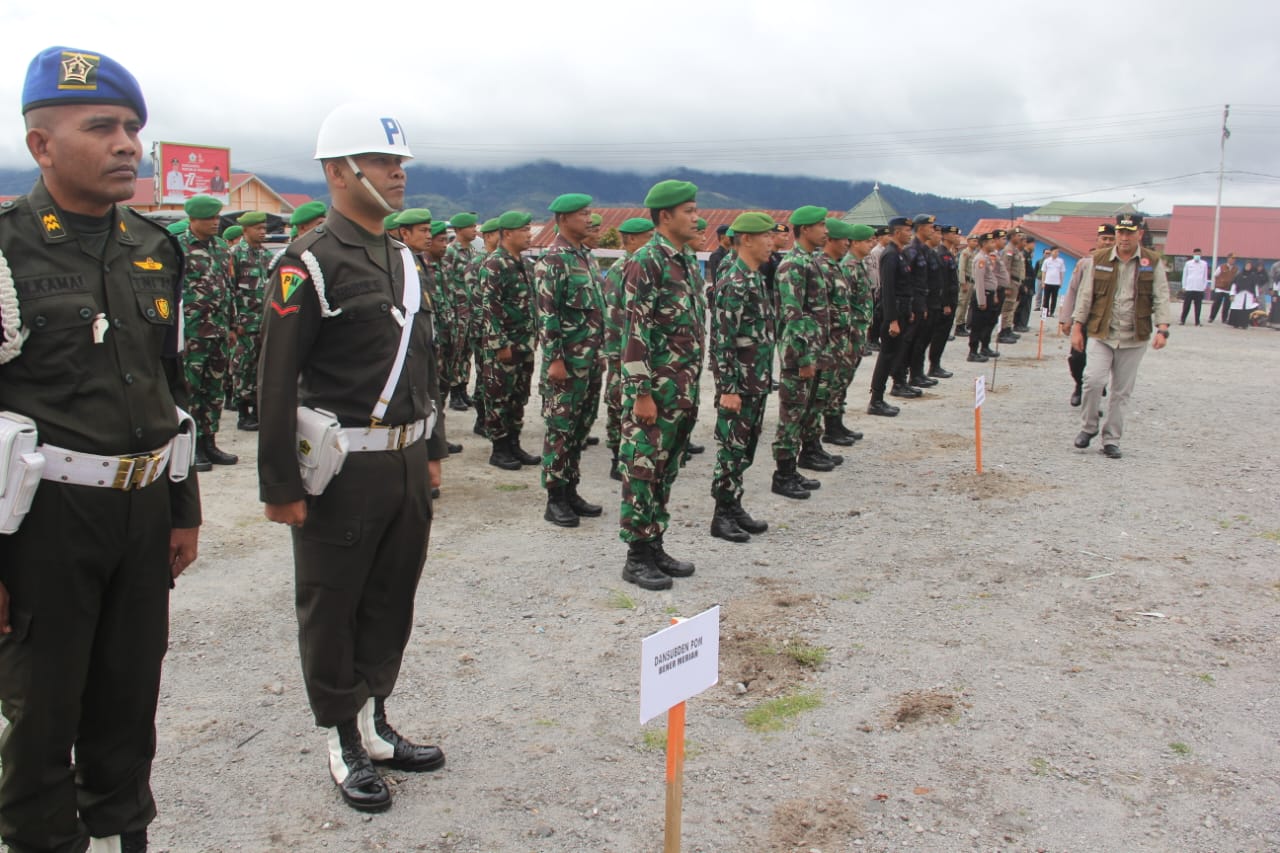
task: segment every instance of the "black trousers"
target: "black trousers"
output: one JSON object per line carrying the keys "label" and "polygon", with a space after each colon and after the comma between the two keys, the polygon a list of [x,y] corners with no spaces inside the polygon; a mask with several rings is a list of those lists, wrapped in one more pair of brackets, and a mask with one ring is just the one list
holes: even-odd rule
{"label": "black trousers", "polygon": [[415,594],[426,556],[432,516],[426,443],[421,440],[402,450],[350,453],[342,470],[322,495],[307,497],[308,517],[302,528],[292,530],[296,586],[295,597],[302,671],[316,725],[328,728],[354,718],[370,696],[385,698],[394,688],[412,626]]}
{"label": "black trousers", "polygon": [[892,372],[894,363],[899,360],[899,354],[903,346],[903,337],[901,333],[896,336],[891,335],[886,328],[882,328],[880,338],[880,349],[872,372],[871,391],[871,398],[872,402],[883,400],[889,377]]}
{"label": "black trousers", "polygon": [[0,835],[14,853],[84,850],[88,835],[103,837],[145,828],[157,813],[149,782],[156,741],[154,724],[162,662],[168,639],[170,507],[167,480],[162,479],[140,490],[125,492],[106,488],[42,482],[19,531],[0,538],[0,577],[10,596],[11,634],[0,636],[0,703],[9,726],[0,739]]}
{"label": "black trousers", "polygon": [[990,348],[991,336],[1000,317],[1003,306],[1003,301],[1000,291],[986,293],[987,309],[979,308],[976,297],[971,296],[972,301],[969,309],[968,324],[970,330],[969,341],[969,349],[971,353],[977,352],[980,347],[984,349]]}
{"label": "black trousers", "polygon": [[[918,313],[913,320],[908,321],[902,329],[895,359],[891,371],[895,383],[906,384],[908,380],[908,369],[911,365],[915,346],[925,321]],[[884,331],[885,337],[888,331]]]}
{"label": "black trousers", "polygon": [[1015,313],[1015,325],[1024,327],[1029,325],[1030,313],[1035,290],[1034,283],[1020,285],[1018,301]]}
{"label": "black trousers", "polygon": [[942,309],[929,306],[927,318],[917,320],[919,327],[913,341],[908,365],[910,377],[914,378],[925,374],[924,360],[932,340],[934,326]]}
{"label": "black trousers", "polygon": [[1047,284],[1043,286],[1041,306],[1046,309],[1050,319],[1057,313],[1057,304],[1060,287],[1060,285],[1055,285]]}
{"label": "black trousers", "polygon": [[931,368],[940,367],[942,356],[953,328],[954,312],[946,313],[945,309],[939,311],[933,323],[929,351],[929,363]]}
{"label": "black trousers", "polygon": [[1194,304],[1194,321],[1197,326],[1201,324],[1201,312],[1204,294],[1203,291],[1184,291],[1182,295],[1182,302],[1181,323],[1185,324],[1190,310]]}
{"label": "black trousers", "polygon": [[1229,291],[1225,292],[1215,290],[1214,293],[1210,316],[1208,322],[1213,322],[1221,309],[1222,315],[1222,322],[1227,323],[1230,310],[1230,303],[1231,297]]}

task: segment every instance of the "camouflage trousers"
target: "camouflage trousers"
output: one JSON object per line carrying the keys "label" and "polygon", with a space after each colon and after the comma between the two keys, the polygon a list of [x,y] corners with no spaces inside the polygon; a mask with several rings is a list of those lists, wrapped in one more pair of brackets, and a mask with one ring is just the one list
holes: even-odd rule
{"label": "camouflage trousers", "polygon": [[621,423],[621,441],[619,456],[622,478],[622,493],[620,511],[620,537],[624,542],[650,541],[663,534],[669,523],[667,505],[696,417],[696,409],[659,410],[655,424],[643,425],[634,421],[630,404],[624,406]]}
{"label": "camouflage trousers", "polygon": [[602,378],[599,363],[580,370],[569,368],[567,380],[558,384],[544,378],[541,387],[546,431],[543,445],[541,467],[541,481],[544,488],[553,488],[578,482],[580,457],[598,410]]}
{"label": "camouflage trousers", "polygon": [[184,362],[185,377],[190,390],[189,409],[197,428],[199,436],[214,436],[217,432],[226,393],[226,380],[229,364],[229,345],[226,337],[216,338],[187,338]]}
{"label": "camouflage trousers", "polygon": [[819,377],[823,371],[819,368],[817,376],[807,379],[801,378],[796,370],[784,368],[780,373],[779,386],[779,421],[772,446],[773,459],[786,460],[798,457],[804,441],[813,430],[821,409],[818,403]]}
{"label": "camouflage trousers", "polygon": [[607,364],[607,375],[604,393],[606,408],[606,447],[616,453],[621,444],[622,386],[620,372],[620,363],[610,360]]}
{"label": "camouflage trousers", "polygon": [[246,329],[244,334],[238,336],[232,356],[234,379],[232,399],[238,403],[248,403],[256,406],[258,402],[258,365],[260,352],[261,336],[259,331]]}
{"label": "camouflage trousers", "polygon": [[825,401],[821,415],[842,418],[845,412],[848,389],[853,381],[857,368],[862,359],[861,354],[864,340],[863,333],[856,329],[851,329],[849,333],[852,354],[846,358],[841,358],[836,366],[829,371],[820,371],[819,377],[820,387],[825,381],[826,387],[821,393]]}
{"label": "camouflage trousers", "polygon": [[479,364],[481,349],[477,346],[473,347],[472,338],[467,332],[466,326],[456,323],[445,332],[446,345],[444,349],[444,360],[446,367],[442,376],[445,383],[449,387],[468,383],[470,379],[470,365],[474,354]]}
{"label": "camouflage trousers", "polygon": [[509,364],[500,363],[492,352],[486,352],[481,379],[484,386],[484,424],[487,436],[494,440],[510,435],[517,435],[522,431],[524,410],[529,398],[533,368],[533,362],[530,356],[518,356],[519,360]]}
{"label": "camouflage trousers", "polygon": [[741,408],[737,413],[721,409],[717,398],[717,419],[714,432],[717,449],[710,495],[718,502],[727,501],[734,502],[740,500],[744,490],[743,483],[745,472],[753,463],[762,427],[764,412],[768,398],[766,394],[741,395]]}

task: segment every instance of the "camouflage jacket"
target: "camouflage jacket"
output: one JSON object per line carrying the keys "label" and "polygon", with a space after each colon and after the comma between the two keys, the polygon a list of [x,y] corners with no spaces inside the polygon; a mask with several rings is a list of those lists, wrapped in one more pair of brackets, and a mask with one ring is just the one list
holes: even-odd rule
{"label": "camouflage jacket", "polygon": [[433,260],[428,254],[424,253],[418,257],[425,274],[423,291],[430,295],[433,307],[439,340],[441,334],[449,337],[456,319],[451,291],[447,285],[443,260]]}
{"label": "camouflage jacket", "polygon": [[224,338],[233,323],[233,285],[231,252],[226,242],[216,236],[207,241],[197,240],[188,229],[177,236],[184,256],[183,304],[184,318],[184,333],[187,337],[208,338]]}
{"label": "camouflage jacket", "polygon": [[532,309],[532,286],[522,259],[514,257],[500,246],[486,258],[479,272],[479,286],[482,296],[482,322],[483,348],[492,353],[510,345],[513,355],[532,356],[534,340],[534,323]]}
{"label": "camouflage jacket", "polygon": [[271,252],[264,248],[255,248],[243,239],[232,251],[233,272],[235,285],[233,305],[233,323],[251,333],[256,333],[261,325],[265,290],[270,274]]}
{"label": "camouflage jacket", "polygon": [[605,273],[602,288],[604,307],[604,320],[603,347],[607,360],[615,364],[620,361],[622,348],[621,343],[625,321],[623,273],[626,263],[633,255],[625,254],[613,263]]}
{"label": "camouflage jacket", "polygon": [[864,334],[872,321],[874,306],[871,277],[864,262],[849,254],[841,262],[850,285],[850,310],[853,326],[860,334]]}
{"label": "camouflage jacket", "polygon": [[814,256],[798,245],[786,252],[778,268],[775,279],[780,309],[778,342],[782,350],[781,364],[784,369],[795,370],[811,365],[828,367],[826,353],[830,328],[830,309],[827,297],[827,284]]}
{"label": "camouflage jacket", "polygon": [[[484,335],[483,304],[483,293],[480,284],[480,271],[490,254],[482,250],[471,253],[472,257],[463,273],[463,286],[450,289],[454,302],[454,312],[455,322],[470,339],[480,341]],[[447,254],[444,262],[448,271],[448,259]]]}
{"label": "camouflage jacket", "polygon": [[848,346],[851,331],[853,327],[851,305],[852,289],[849,274],[839,261],[833,260],[824,252],[816,256],[819,267],[828,283],[828,299],[830,314],[830,325],[829,340],[832,350]]}
{"label": "camouflage jacket", "polygon": [[775,345],[775,317],[771,298],[766,288],[764,277],[758,270],[752,270],[735,254],[722,260],[718,272],[713,309],[711,351],[717,391],[722,394],[758,395],[770,393],[772,379],[772,369]]}
{"label": "camouflage jacket", "polygon": [[621,371],[624,394],[631,399],[643,395],[652,395],[660,411],[696,407],[705,333],[702,305],[696,278],[687,254],[678,249],[659,232],[626,262],[623,272],[625,314]]}
{"label": "camouflage jacket", "polygon": [[604,307],[600,280],[589,249],[574,246],[561,235],[557,235],[550,248],[536,263],[534,275],[538,316],[538,336],[545,364],[563,358],[568,369],[585,370],[598,362],[603,345]]}
{"label": "camouflage jacket", "polygon": [[456,240],[447,247],[441,263],[444,271],[447,286],[456,319],[461,323],[469,323],[472,316],[472,306],[477,300],[473,299],[474,285],[478,283],[477,277],[468,275],[476,253],[470,245],[462,245]]}

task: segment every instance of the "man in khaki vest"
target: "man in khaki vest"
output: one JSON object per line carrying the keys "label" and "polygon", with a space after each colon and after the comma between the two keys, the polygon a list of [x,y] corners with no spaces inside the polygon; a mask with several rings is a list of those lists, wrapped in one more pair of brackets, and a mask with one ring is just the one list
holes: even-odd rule
{"label": "man in khaki vest", "polygon": [[1087,331],[1088,343],[1082,411],[1082,429],[1075,440],[1075,447],[1085,449],[1099,432],[1099,408],[1104,388],[1110,387],[1109,408],[1102,422],[1102,453],[1111,459],[1121,458],[1119,443],[1123,430],[1124,408],[1135,384],[1137,370],[1145,352],[1145,342],[1152,339],[1152,348],[1158,350],[1166,346],[1169,334],[1169,288],[1161,255],[1140,246],[1143,220],[1137,213],[1117,216],[1115,247],[1096,250],[1091,256],[1081,260],[1083,268],[1073,313],[1072,350],[1084,350]]}

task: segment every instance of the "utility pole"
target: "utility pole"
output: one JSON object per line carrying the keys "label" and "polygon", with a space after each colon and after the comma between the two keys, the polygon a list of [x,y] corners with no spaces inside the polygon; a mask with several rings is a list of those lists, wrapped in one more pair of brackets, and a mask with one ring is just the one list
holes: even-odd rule
{"label": "utility pole", "polygon": [[1217,198],[1215,209],[1213,233],[1213,261],[1210,271],[1211,278],[1215,275],[1218,265],[1220,222],[1225,159],[1225,145],[1230,136],[1230,132],[1227,126],[1227,121],[1229,114],[1229,104],[1225,104],[1224,108],[1220,144],[1220,159],[1218,183]]}

